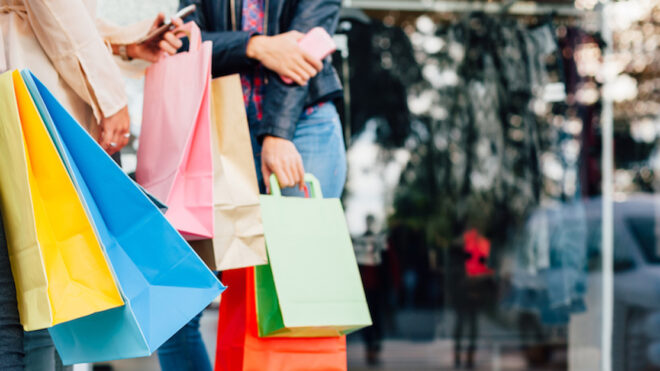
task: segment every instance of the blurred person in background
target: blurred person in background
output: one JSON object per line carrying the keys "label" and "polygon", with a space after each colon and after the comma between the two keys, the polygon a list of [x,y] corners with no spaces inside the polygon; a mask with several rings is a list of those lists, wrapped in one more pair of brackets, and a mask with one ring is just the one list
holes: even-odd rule
{"label": "blurred person in background", "polygon": [[[0,73],[15,69],[29,69],[42,81],[73,116],[99,143],[104,149],[118,161],[118,151],[128,143],[130,123],[122,75],[111,54],[120,55],[124,60],[141,59],[152,62],[159,59],[162,53],[174,54],[182,44],[172,31],[145,43],[135,43],[163,22],[165,15],[159,14],[155,21],[148,20],[134,25],[120,28],[96,19],[96,4],[94,0],[0,0]],[[0,297],[0,369],[5,370],[24,370],[44,371],[64,369],[46,329],[23,334],[18,315],[15,290],[9,266],[6,241],[0,232],[0,289],[3,293]],[[175,27],[181,25],[181,20],[174,20]]]}
{"label": "blurred person in background", "polygon": [[454,362],[457,369],[462,366],[462,340],[465,328],[467,326],[467,351],[464,364],[466,368],[471,369],[475,368],[475,355],[477,348],[477,340],[479,332],[479,314],[486,310],[495,295],[497,288],[493,280],[494,271],[487,266],[491,248],[491,242],[480,233],[478,228],[469,228],[464,234],[460,242],[461,246],[452,248],[452,258],[458,263],[459,269],[454,269],[452,280],[455,284],[453,303],[455,313],[454,334]]}
{"label": "blurred person in background", "polygon": [[366,357],[368,365],[375,365],[379,363],[382,346],[384,311],[387,282],[387,272],[384,272],[383,256],[387,247],[382,234],[377,234],[375,226],[376,220],[373,215],[366,216],[366,231],[360,238],[356,239],[354,245],[360,273],[362,280],[367,301],[373,324],[361,331],[366,348]]}

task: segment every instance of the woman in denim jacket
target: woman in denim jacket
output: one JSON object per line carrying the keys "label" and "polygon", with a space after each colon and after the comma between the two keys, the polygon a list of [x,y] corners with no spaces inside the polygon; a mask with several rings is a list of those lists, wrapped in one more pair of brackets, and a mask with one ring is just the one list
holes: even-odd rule
{"label": "woman in denim jacket", "polygon": [[[332,100],[341,96],[342,90],[338,77],[329,60],[321,61],[315,59],[300,49],[297,42],[307,32],[315,27],[322,27],[330,34],[334,34],[339,14],[341,0],[181,0],[180,7],[196,4],[197,11],[185,21],[195,21],[202,31],[202,38],[213,42],[212,72],[214,77],[236,73],[240,73],[247,113],[257,175],[262,192],[268,190],[270,174],[275,173],[282,187],[303,186],[304,172],[314,174],[320,181],[323,194],[327,197],[340,197],[346,180],[346,158],[344,141],[338,114]],[[211,365],[199,332],[200,314],[162,346],[158,352],[162,371],[211,371]],[[283,195],[302,195],[299,189],[283,189]],[[294,83],[286,84],[281,77],[290,78]]]}

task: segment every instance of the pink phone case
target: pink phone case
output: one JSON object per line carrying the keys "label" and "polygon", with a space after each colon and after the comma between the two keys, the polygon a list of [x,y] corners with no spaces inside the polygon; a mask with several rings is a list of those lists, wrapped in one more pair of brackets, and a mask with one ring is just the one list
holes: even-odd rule
{"label": "pink phone case", "polygon": [[[322,61],[336,50],[336,44],[330,35],[321,27],[315,27],[306,34],[299,42],[300,48],[312,56]],[[288,84],[292,84],[293,82],[290,78],[282,77],[283,81]]]}

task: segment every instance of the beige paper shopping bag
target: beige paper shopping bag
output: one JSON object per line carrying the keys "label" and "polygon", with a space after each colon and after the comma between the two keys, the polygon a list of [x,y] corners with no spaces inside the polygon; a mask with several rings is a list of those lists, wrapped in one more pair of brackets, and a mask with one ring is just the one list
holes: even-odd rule
{"label": "beige paper shopping bag", "polygon": [[196,241],[192,243],[193,247],[208,265],[213,270],[224,270],[266,264],[267,262],[259,198],[259,193],[246,114],[239,74],[214,79],[211,83],[212,115],[212,136],[214,179],[214,240]]}

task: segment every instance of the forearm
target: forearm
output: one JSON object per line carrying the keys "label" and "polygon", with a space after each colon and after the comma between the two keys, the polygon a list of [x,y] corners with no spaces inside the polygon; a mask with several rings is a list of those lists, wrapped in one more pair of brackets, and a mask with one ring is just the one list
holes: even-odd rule
{"label": "forearm", "polygon": [[263,119],[257,130],[257,137],[261,142],[265,136],[275,136],[286,139],[292,140],[294,135],[297,123],[304,109],[304,104],[309,90],[309,86],[288,85],[284,84],[276,77],[273,75],[265,89],[264,105],[263,109],[264,113]]}
{"label": "forearm", "polygon": [[127,101],[120,73],[97,30],[94,20],[81,0],[26,0],[25,4],[27,9],[28,19],[38,41],[60,75],[78,95],[92,107],[97,120],[114,114],[126,105]]}
{"label": "forearm", "polygon": [[212,41],[213,45],[212,70],[214,77],[240,72],[246,68],[255,66],[258,62],[257,60],[248,56],[247,52],[248,44],[254,33],[242,31],[207,32],[202,30],[202,39]]}

